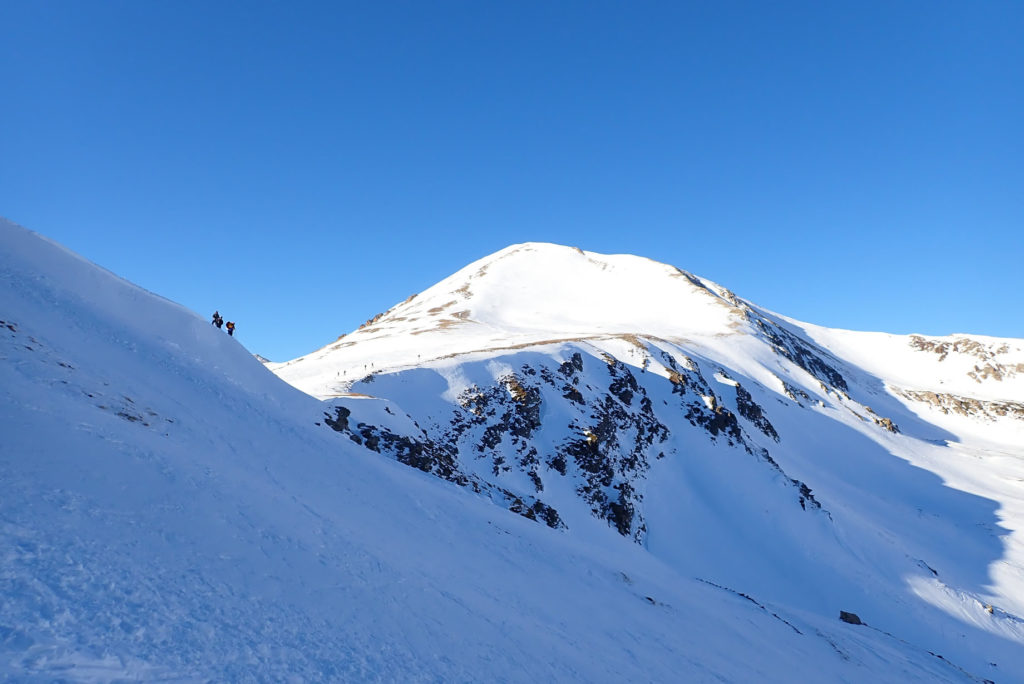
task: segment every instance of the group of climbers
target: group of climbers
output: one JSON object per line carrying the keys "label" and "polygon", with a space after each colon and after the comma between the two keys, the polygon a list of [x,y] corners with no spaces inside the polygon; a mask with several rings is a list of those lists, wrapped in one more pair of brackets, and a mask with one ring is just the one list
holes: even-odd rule
{"label": "group of climbers", "polygon": [[219,311],[215,311],[213,315],[212,324],[216,326],[219,330],[223,326],[225,326],[229,336],[232,336],[235,329],[235,323],[230,321],[225,323],[224,319],[219,313]]}

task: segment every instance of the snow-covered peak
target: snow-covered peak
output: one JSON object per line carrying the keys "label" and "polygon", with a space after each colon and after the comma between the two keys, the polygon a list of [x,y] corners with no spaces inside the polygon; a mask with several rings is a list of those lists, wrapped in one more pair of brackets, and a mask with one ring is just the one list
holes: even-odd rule
{"label": "snow-covered peak", "polygon": [[491,326],[511,333],[533,331],[570,335],[606,333],[634,333],[669,336],[691,333],[727,333],[736,322],[726,301],[715,294],[700,280],[672,266],[632,255],[605,255],[548,243],[524,243],[506,248],[463,269],[429,289],[395,314],[409,322],[448,327],[453,319]]}
{"label": "snow-covered peak", "polygon": [[[371,318],[357,330],[316,351],[291,361],[267,365],[282,378],[313,396],[327,397],[345,393],[348,385],[370,373],[382,373],[433,363],[449,364],[453,359],[559,343],[591,342],[616,355],[608,345],[638,346],[638,339],[661,340],[699,349],[770,384],[765,369],[790,341],[814,347],[834,360],[823,363],[834,366],[840,358],[901,389],[991,400],[1015,397],[1024,387],[1024,341],[973,336],[926,337],[829,329],[798,321],[756,306],[722,286],[668,264],[631,254],[606,255],[551,243],[529,242],[510,246],[470,264],[426,290]],[[791,349],[787,352],[802,357],[813,351]],[[634,362],[644,363],[642,352]]]}
{"label": "snow-covered peak", "polygon": [[399,312],[408,322],[441,325],[453,319],[501,328],[510,332],[540,331],[570,335],[605,333],[636,333],[670,337],[690,333],[728,333],[736,321],[729,304],[698,279],[674,267],[634,255],[604,255],[547,243],[527,243],[512,246],[468,266],[417,297]]}
{"label": "snow-covered peak", "polygon": [[670,265],[631,255],[605,255],[550,243],[529,242],[510,246],[472,263],[433,286],[367,321],[357,330],[304,357],[270,367],[293,384],[316,395],[329,396],[335,383],[366,372],[400,368],[463,354],[515,348],[546,343],[614,337],[629,339],[638,336],[668,339],[718,338],[750,329],[743,303],[726,289]]}

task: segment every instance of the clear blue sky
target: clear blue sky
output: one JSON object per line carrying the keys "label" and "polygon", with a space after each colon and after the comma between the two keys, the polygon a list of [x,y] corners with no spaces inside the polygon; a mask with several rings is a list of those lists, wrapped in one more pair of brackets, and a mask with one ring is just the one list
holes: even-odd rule
{"label": "clear blue sky", "polygon": [[251,350],[280,361],[311,351],[461,267],[513,242],[550,241],[607,253],[634,253],[665,261],[721,283],[762,306],[821,325],[904,333],[1024,335],[1024,2],[660,2],[554,1],[374,2],[2,1],[0,11],[0,214],[53,238],[120,275],[206,315],[216,309],[238,322],[239,337]]}

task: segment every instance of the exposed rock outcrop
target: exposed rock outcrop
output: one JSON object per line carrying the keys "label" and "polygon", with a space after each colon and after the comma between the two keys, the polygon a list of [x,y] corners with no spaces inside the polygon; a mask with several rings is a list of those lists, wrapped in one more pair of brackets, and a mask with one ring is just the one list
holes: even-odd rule
{"label": "exposed rock outcrop", "polygon": [[900,396],[913,401],[927,404],[946,414],[952,414],[989,420],[994,420],[998,418],[1009,418],[1024,420],[1024,403],[1009,401],[987,400],[952,394],[927,391],[919,391],[895,388],[895,393]]}
{"label": "exposed rock outcrop", "polygon": [[915,349],[937,354],[940,362],[945,361],[951,354],[971,357],[979,360],[966,374],[979,383],[989,379],[999,381],[1024,373],[1024,363],[1000,362],[1000,357],[1004,357],[1013,351],[1007,343],[989,344],[967,337],[960,337],[952,339],[930,339],[917,335],[911,335],[909,345]]}

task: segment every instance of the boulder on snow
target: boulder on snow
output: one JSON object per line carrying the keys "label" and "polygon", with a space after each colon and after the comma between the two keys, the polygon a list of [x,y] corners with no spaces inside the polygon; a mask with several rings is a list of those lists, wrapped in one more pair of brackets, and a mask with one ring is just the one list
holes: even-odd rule
{"label": "boulder on snow", "polygon": [[861,620],[856,614],[844,611],[840,611],[839,619],[844,622],[855,625],[862,625],[864,624]]}

